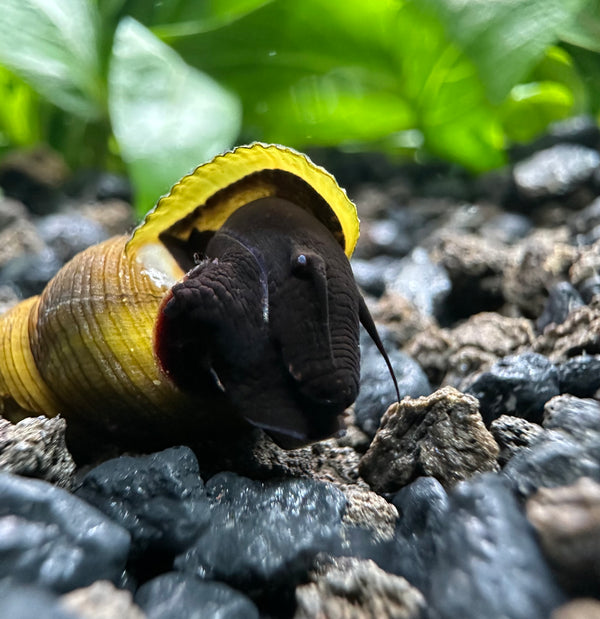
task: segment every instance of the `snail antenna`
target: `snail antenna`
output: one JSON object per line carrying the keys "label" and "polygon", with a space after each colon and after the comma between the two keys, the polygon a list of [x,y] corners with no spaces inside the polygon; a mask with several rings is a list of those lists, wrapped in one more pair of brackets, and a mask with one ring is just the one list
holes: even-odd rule
{"label": "snail antenna", "polygon": [[385,361],[394,384],[397,400],[400,401],[400,395],[397,380],[392,366],[376,328],[375,324],[364,299],[360,293],[359,296],[359,318],[361,323],[377,347]]}

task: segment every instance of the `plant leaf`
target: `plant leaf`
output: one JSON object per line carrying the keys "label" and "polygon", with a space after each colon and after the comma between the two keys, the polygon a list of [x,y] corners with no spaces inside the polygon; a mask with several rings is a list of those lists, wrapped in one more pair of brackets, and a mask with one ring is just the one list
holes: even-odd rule
{"label": "plant leaf", "polygon": [[0,24],[0,63],[27,82],[38,92],[59,107],[87,119],[99,118],[103,113],[104,99],[102,81],[100,77],[98,51],[98,19],[93,2],[78,0],[3,0]]}
{"label": "plant leaf", "polygon": [[145,213],[172,184],[199,164],[231,146],[239,132],[241,113],[238,100],[209,77],[187,65],[178,55],[133,18],[123,18],[116,31],[109,73],[109,106],[113,129],[136,190],[136,201],[139,215]]}

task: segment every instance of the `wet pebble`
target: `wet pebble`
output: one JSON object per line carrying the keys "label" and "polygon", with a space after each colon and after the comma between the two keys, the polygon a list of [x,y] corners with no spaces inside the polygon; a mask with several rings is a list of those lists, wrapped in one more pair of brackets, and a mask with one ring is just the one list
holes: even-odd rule
{"label": "wet pebble", "polygon": [[63,592],[87,585],[99,579],[117,580],[123,571],[130,546],[130,537],[128,532],[91,506],[66,491],[39,480],[28,479],[6,473],[0,474],[0,578],[10,578],[17,582],[39,584],[59,592]]}
{"label": "wet pebble", "polygon": [[558,144],[547,149],[537,152],[529,158],[517,164],[514,169],[514,179],[517,190],[522,197],[531,200],[547,199],[564,195],[572,191],[581,183],[590,179],[600,164],[600,156],[597,151],[584,146],[569,144]]}
{"label": "wet pebble", "polygon": [[129,531],[132,538],[132,558],[140,560],[145,554],[145,564],[153,558],[148,553],[164,554],[173,557],[184,550],[208,524],[210,517],[210,508],[199,473],[197,459],[188,447],[176,447],[147,456],[132,457],[124,456],[102,463],[86,474],[76,492],[77,496],[99,509],[114,521]]}
{"label": "wet pebble", "polygon": [[59,596],[44,588],[30,585],[20,585],[6,580],[0,582],[0,616],[4,619],[84,619],[79,615],[71,612],[62,606]]}
{"label": "wet pebble", "polygon": [[206,483],[206,492],[211,504],[211,519],[209,524],[200,534],[193,545],[176,559],[175,565],[178,570],[224,581],[243,590],[259,591],[280,586],[293,586],[307,574],[317,553],[338,547],[342,528],[342,519],[346,504],[345,496],[332,485],[306,479],[255,481],[230,473],[218,473]]}
{"label": "wet pebble", "polygon": [[167,572],[151,580],[140,587],[135,598],[136,603],[145,611],[147,619],[195,619],[201,617],[209,617],[213,619],[258,619],[259,613],[253,602],[246,596],[223,583],[208,580],[204,580],[192,575],[175,572]]}
{"label": "wet pebble", "polygon": [[588,398],[593,396],[600,388],[600,355],[580,355],[572,358],[557,366],[560,392],[569,394],[583,398]]}
{"label": "wet pebble", "polygon": [[537,423],[541,422],[545,403],[560,392],[556,367],[545,356],[535,353],[528,352],[520,355],[510,355],[495,363],[489,371],[483,373],[466,389],[466,393],[470,394],[478,399],[482,417],[487,426],[495,419],[505,414],[517,416]]}
{"label": "wet pebble", "polygon": [[545,306],[542,313],[535,324],[539,332],[543,331],[545,327],[552,323],[557,324],[562,324],[566,319],[573,309],[583,306],[584,303],[579,293],[571,283],[565,281],[559,283],[551,289]]}

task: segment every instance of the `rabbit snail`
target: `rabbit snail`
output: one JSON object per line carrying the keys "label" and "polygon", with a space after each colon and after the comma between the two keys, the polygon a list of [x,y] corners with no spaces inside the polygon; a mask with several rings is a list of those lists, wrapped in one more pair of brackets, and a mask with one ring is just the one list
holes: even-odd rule
{"label": "rabbit snail", "polygon": [[38,297],[27,299],[0,318],[0,401],[3,415],[14,420],[32,414],[63,415],[68,423],[153,443],[153,437],[185,437],[192,427],[202,429],[202,420],[211,415],[236,415],[265,430],[283,447],[294,447],[327,437],[339,430],[339,415],[356,399],[359,382],[359,319],[378,346],[394,376],[369,313],[354,280],[348,259],[359,236],[356,209],[331,175],[299,153],[280,146],[255,143],[218,156],[178,182],[130,236],[119,236],[81,252],[60,270]]}

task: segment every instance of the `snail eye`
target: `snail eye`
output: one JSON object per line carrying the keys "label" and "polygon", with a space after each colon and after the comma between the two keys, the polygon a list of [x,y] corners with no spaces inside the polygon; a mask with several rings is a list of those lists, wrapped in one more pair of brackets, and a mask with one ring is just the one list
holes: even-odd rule
{"label": "snail eye", "polygon": [[310,272],[311,262],[308,256],[304,253],[298,253],[292,257],[292,261],[291,268],[293,275],[300,277],[305,277],[309,276]]}

